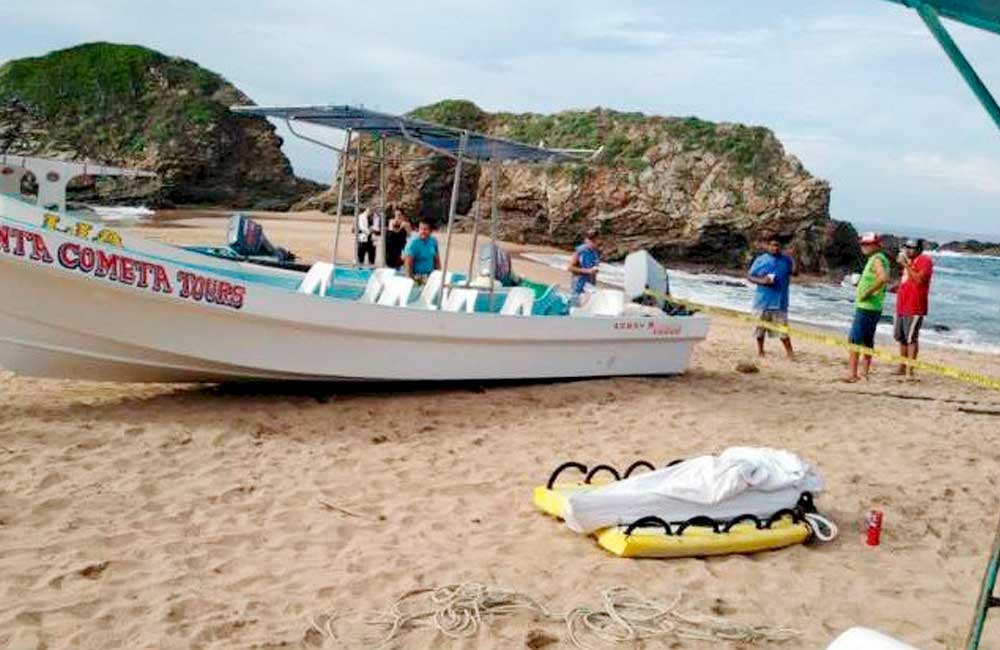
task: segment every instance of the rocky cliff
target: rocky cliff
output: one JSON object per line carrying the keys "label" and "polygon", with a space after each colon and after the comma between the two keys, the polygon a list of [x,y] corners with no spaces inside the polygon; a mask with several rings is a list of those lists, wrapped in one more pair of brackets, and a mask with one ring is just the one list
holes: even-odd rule
{"label": "rocky cliff", "polygon": [[[600,109],[544,114],[485,113],[471,102],[451,100],[413,110],[414,117],[552,147],[604,149],[594,163],[553,167],[508,167],[501,170],[499,188],[500,236],[510,240],[568,247],[579,241],[583,232],[596,226],[603,234],[605,253],[613,259],[641,247],[670,262],[690,262],[731,268],[742,267],[771,232],[787,238],[803,271],[828,274],[855,264],[860,256],[853,227],[829,217],[830,184],[809,174],[795,157],[787,154],[773,133],[766,128],[708,122],[694,118],[670,118]],[[387,199],[411,215],[445,219],[454,163],[443,158],[413,159],[427,155],[410,147],[390,148],[386,173]],[[488,216],[490,200],[487,172],[471,165],[463,175],[458,205],[466,229],[479,205]],[[362,204],[373,201],[376,193],[377,170],[373,162],[362,166]],[[329,208],[336,196],[331,191],[308,202],[309,206]],[[353,167],[348,174],[348,195],[354,182]],[[369,154],[373,144],[362,142]]]}
{"label": "rocky cliff", "polygon": [[940,250],[967,254],[991,256],[1000,256],[1000,243],[987,242],[971,239],[962,241],[951,241],[940,246]]}
{"label": "rocky cliff", "polygon": [[303,196],[320,190],[318,185],[295,178],[273,127],[265,119],[232,115],[229,105],[253,103],[247,96],[218,75],[193,63],[138,46],[92,43],[34,58],[9,61],[0,68],[0,151],[94,161],[144,168],[160,175],[154,182],[126,182],[108,179],[76,190],[86,198],[103,201],[138,201],[156,204],[182,203],[282,209]]}

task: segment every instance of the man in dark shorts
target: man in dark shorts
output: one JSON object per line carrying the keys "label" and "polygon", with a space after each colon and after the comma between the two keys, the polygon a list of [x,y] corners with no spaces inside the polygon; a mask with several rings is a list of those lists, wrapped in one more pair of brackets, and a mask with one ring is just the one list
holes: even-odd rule
{"label": "man in dark shorts", "polygon": [[[859,237],[859,243],[867,261],[856,288],[855,305],[855,313],[848,341],[853,345],[874,348],[876,331],[881,315],[889,277],[889,262],[887,257],[882,251],[882,240],[877,234],[869,232]],[[851,349],[849,353],[849,374],[844,380],[851,383],[859,381],[859,350]],[[864,378],[868,378],[872,359],[871,354],[864,354]]]}
{"label": "man in dark shorts", "polygon": [[[933,262],[930,256],[923,253],[919,241],[911,239],[906,241],[897,259],[903,270],[903,275],[898,289],[894,327],[894,338],[900,345],[900,356],[915,360],[919,350],[919,334],[924,318],[928,312],[930,283],[933,273]],[[901,363],[893,374],[914,376],[914,368]]]}

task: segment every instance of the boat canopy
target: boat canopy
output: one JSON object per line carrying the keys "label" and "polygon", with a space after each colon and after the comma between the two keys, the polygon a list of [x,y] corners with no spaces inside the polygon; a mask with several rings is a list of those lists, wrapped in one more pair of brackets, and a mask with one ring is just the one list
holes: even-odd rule
{"label": "boat canopy", "polygon": [[509,162],[525,164],[581,162],[582,155],[592,153],[551,149],[517,142],[462,129],[437,124],[405,116],[398,116],[374,111],[369,109],[344,105],[324,106],[276,107],[234,106],[231,110],[239,114],[268,117],[291,122],[301,122],[376,136],[404,139],[450,157],[485,163],[490,162]]}

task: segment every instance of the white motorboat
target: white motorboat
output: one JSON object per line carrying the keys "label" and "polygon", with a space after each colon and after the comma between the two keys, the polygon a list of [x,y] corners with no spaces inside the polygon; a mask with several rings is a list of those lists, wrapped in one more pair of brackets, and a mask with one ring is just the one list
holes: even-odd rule
{"label": "white motorboat", "polygon": [[[489,380],[675,374],[685,371],[694,345],[707,335],[708,319],[702,315],[670,316],[658,308],[629,303],[621,291],[601,289],[584,308],[569,309],[557,288],[500,287],[488,277],[488,290],[436,272],[422,289],[388,269],[337,268],[336,262],[318,262],[304,273],[211,256],[135,236],[130,231],[76,217],[65,210],[65,182],[78,175],[137,175],[135,171],[6,155],[0,163],[0,367],[27,375],[97,380],[168,382],[247,380]],[[456,158],[456,178],[465,159],[495,166],[501,162],[558,162],[565,154],[361,109],[331,107],[319,109],[241,109],[252,113],[402,137]],[[20,179],[30,169],[39,181],[38,200],[20,194]],[[448,240],[455,204],[452,200]]]}

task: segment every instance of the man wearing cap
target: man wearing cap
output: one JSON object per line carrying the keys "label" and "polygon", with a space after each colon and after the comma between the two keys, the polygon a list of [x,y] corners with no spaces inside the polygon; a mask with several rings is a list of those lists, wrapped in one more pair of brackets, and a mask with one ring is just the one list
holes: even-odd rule
{"label": "man wearing cap", "polygon": [[[874,348],[876,329],[881,316],[886,290],[889,279],[889,261],[886,255],[882,252],[881,239],[876,233],[868,232],[859,237],[860,248],[867,259],[856,288],[854,320],[849,335],[849,343],[869,348]],[[858,350],[852,349],[849,353],[849,374],[844,380],[848,382],[857,382],[860,378],[858,370],[860,356]],[[868,379],[871,363],[871,354],[864,354],[864,378]]]}
{"label": "man wearing cap", "polygon": [[[917,358],[919,333],[925,316],[928,312],[930,282],[933,272],[933,262],[930,256],[923,253],[921,244],[918,240],[908,239],[901,250],[897,260],[903,270],[903,275],[898,288],[894,326],[894,338],[900,345],[900,356],[914,360]],[[901,364],[893,374],[914,376],[914,367]]]}
{"label": "man wearing cap", "polygon": [[[782,245],[778,236],[769,236],[767,243],[767,250],[754,259],[748,273],[748,280],[757,285],[753,302],[754,315],[760,322],[783,326],[787,326],[790,281],[794,271],[794,260],[782,251]],[[759,356],[765,356],[764,347],[765,336],[779,336],[789,359],[794,359],[792,344],[788,333],[757,326],[754,331]]]}

